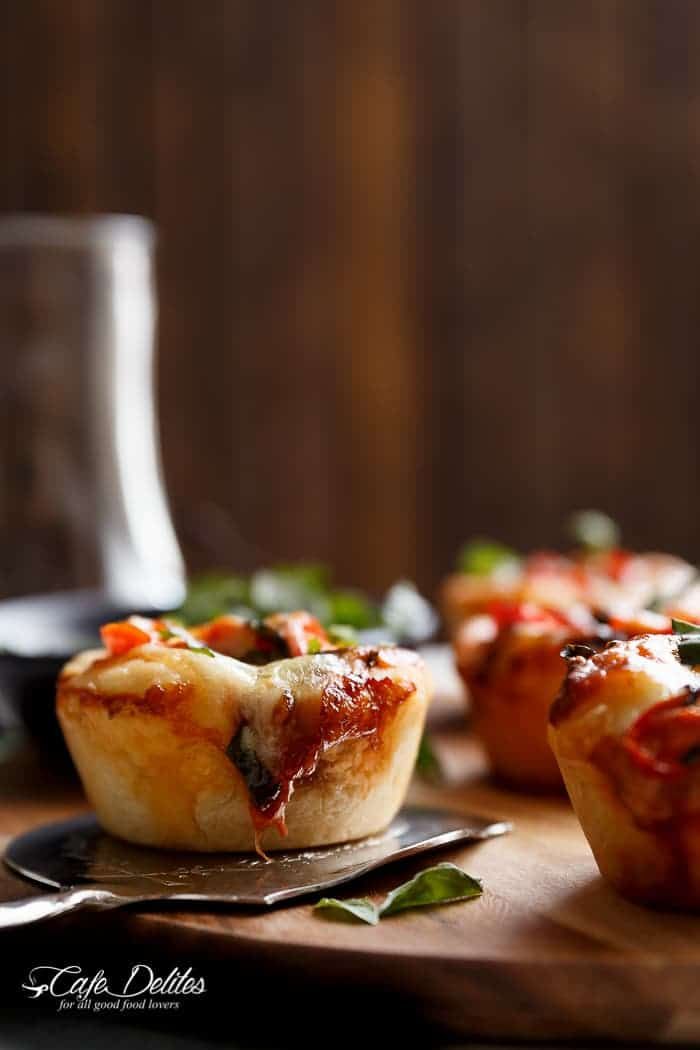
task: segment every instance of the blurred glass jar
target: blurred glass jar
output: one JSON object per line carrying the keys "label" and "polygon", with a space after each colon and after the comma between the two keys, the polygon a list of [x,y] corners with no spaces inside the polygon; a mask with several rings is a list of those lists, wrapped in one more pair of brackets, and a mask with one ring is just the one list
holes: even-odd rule
{"label": "blurred glass jar", "polygon": [[160,465],[153,386],[153,354],[156,314],[153,274],[154,229],[150,221],[134,216],[67,217],[20,214],[0,218],[0,557],[0,598],[29,593],[92,589],[100,590],[116,607],[158,609],[174,608],[183,596],[183,564],[166,503]]}

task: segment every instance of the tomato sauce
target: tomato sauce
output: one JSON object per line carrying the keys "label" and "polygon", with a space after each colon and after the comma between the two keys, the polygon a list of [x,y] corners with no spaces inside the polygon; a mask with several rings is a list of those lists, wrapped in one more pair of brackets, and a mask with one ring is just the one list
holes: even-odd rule
{"label": "tomato sauce", "polygon": [[494,599],[487,604],[485,613],[492,617],[500,630],[522,623],[535,623],[554,627],[571,626],[570,620],[564,613],[558,610],[547,608],[531,602],[518,602],[498,599]]}
{"label": "tomato sauce", "polygon": [[326,686],[322,694],[317,717],[311,724],[300,716],[288,694],[283,694],[278,708],[282,722],[282,747],[278,767],[265,778],[256,773],[264,782],[251,792],[251,814],[255,828],[260,831],[275,825],[281,834],[285,834],[284,813],[296,783],[313,774],[323,754],[329,747],[364,737],[372,748],[379,748],[385,727],[399,705],[411,696],[415,688],[413,684],[396,682],[389,678],[373,677],[367,674],[353,673],[341,677]]}

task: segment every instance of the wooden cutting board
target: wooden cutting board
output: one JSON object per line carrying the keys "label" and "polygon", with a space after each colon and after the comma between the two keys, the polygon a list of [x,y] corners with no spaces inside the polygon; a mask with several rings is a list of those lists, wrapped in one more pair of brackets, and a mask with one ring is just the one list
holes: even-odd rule
{"label": "wooden cutting board", "polygon": [[[476,901],[405,913],[371,927],[326,920],[313,913],[310,903],[263,912],[211,910],[121,912],[119,922],[133,944],[164,950],[177,960],[204,958],[219,964],[242,959],[260,973],[303,973],[308,982],[360,982],[381,989],[388,1003],[393,995],[410,1000],[416,1012],[461,1034],[494,1039],[596,1038],[682,1042],[700,1040],[700,917],[650,912],[623,901],[604,884],[566,800],[519,796],[493,785],[485,776],[479,748],[463,729],[443,729],[436,738],[448,772],[448,784],[441,790],[415,783],[412,800],[513,820],[516,828],[512,835],[475,846],[440,851],[440,859],[450,859],[484,881],[485,895]],[[0,834],[7,836],[43,821],[64,816],[82,805],[74,790],[39,780],[23,759],[0,785]],[[369,876],[338,895],[381,894],[427,864],[425,856]],[[3,873],[0,890],[6,898],[24,893],[27,886]],[[70,920],[102,926],[100,936],[108,936],[113,915]]]}

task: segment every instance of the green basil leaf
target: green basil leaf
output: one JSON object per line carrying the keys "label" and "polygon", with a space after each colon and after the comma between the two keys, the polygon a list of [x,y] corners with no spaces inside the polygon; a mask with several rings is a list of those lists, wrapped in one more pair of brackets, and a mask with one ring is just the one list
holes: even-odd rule
{"label": "green basil leaf", "polygon": [[334,589],[328,594],[329,612],[329,618],[333,623],[346,625],[357,630],[361,630],[380,625],[380,617],[376,606],[363,593],[350,589]]}
{"label": "green basil leaf", "polygon": [[414,878],[390,892],[378,908],[367,898],[345,899],[323,898],[315,905],[315,909],[334,911],[337,918],[357,919],[375,926],[381,918],[412,908],[450,903],[472,899],[482,895],[482,883],[452,863],[442,863],[418,873]]}
{"label": "green basil leaf", "polygon": [[188,647],[190,651],[213,658],[216,656],[215,652],[210,648],[206,646],[202,645],[189,645]]}
{"label": "green basil leaf", "polygon": [[452,863],[441,863],[419,873],[412,879],[389,893],[379,909],[379,914],[382,918],[410,908],[443,904],[475,898],[482,894],[482,886],[480,881],[472,877]]}
{"label": "green basil leaf", "polygon": [[497,542],[482,538],[476,538],[465,545],[458,554],[457,567],[461,572],[476,575],[488,575],[496,569],[511,564],[515,567],[520,561],[520,557],[514,550]]}
{"label": "green basil leaf", "polygon": [[176,613],[185,624],[193,624],[202,623],[249,604],[248,583],[242,576],[217,573],[210,573],[195,577],[189,581],[185,601]]}
{"label": "green basil leaf", "polygon": [[568,532],[574,542],[579,546],[591,551],[604,551],[618,546],[620,541],[620,530],[617,524],[608,515],[596,510],[582,510],[571,515],[568,524]]}
{"label": "green basil leaf", "polygon": [[348,921],[358,920],[371,925],[376,925],[380,919],[376,906],[367,898],[359,898],[342,900],[334,898],[323,898],[315,904],[314,909],[329,912],[337,919]]}
{"label": "green basil leaf", "polygon": [[358,640],[355,629],[351,625],[340,623],[333,623],[326,629],[331,642],[339,646],[349,646],[356,645]]}
{"label": "green basil leaf", "polygon": [[317,637],[313,636],[308,639],[307,648],[307,654],[312,655],[316,654],[321,652],[321,640]]}
{"label": "green basil leaf", "polygon": [[187,650],[193,652],[208,656],[213,658],[216,654],[211,648],[199,643],[189,634],[187,630],[172,622],[168,622],[164,628],[160,629],[159,634],[162,640],[166,641],[173,638],[179,638],[185,642]]}
{"label": "green basil leaf", "polygon": [[279,783],[272,773],[259,758],[256,750],[253,731],[243,722],[237,730],[228,745],[225,752],[227,758],[238,769],[244,780],[251,798],[258,808],[262,808],[278,795],[280,787]]}
{"label": "green basil leaf", "polygon": [[250,577],[250,601],[256,612],[262,616],[274,613],[301,610],[309,611],[323,623],[330,619],[330,608],[327,594],[329,579],[327,570],[324,566],[312,564],[279,565],[257,571]]}
{"label": "green basil leaf", "polygon": [[688,637],[681,637],[678,644],[678,656],[680,661],[684,664],[694,666],[700,664],[700,640],[696,640]]}
{"label": "green basil leaf", "polygon": [[425,731],[421,739],[417,755],[415,768],[417,773],[422,777],[427,780],[434,783],[441,783],[444,779],[444,772],[441,761],[435,751],[430,736]]}
{"label": "green basil leaf", "polygon": [[696,624],[691,623],[684,620],[672,618],[672,623],[673,633],[679,635],[688,635],[700,633],[700,626]]}

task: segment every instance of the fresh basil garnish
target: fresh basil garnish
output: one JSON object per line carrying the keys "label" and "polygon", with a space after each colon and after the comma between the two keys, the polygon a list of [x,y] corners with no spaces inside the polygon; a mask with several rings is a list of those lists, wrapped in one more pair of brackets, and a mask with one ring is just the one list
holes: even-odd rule
{"label": "fresh basil garnish", "polygon": [[428,733],[424,732],[420,742],[415,765],[416,772],[423,778],[434,783],[441,783],[444,779],[444,772],[442,763],[435,750],[431,739]]}
{"label": "fresh basil garnish", "polygon": [[352,921],[356,919],[371,925],[376,925],[379,921],[379,914],[377,908],[369,898],[351,898],[343,900],[332,898],[323,898],[314,906],[316,910],[323,910],[332,912],[335,918],[347,921]]}
{"label": "fresh basil garnish", "polygon": [[380,917],[388,916],[410,908],[455,902],[474,898],[482,895],[482,886],[480,881],[474,878],[452,863],[442,863],[418,873],[413,879],[390,892],[379,909]]}
{"label": "fresh basil garnish", "polygon": [[672,618],[672,623],[673,633],[679,635],[688,635],[700,633],[700,626],[680,619]]}
{"label": "fresh basil garnish", "polygon": [[313,636],[308,639],[307,646],[307,654],[312,655],[320,653],[322,648],[320,638]]}
{"label": "fresh basil garnish", "polygon": [[343,623],[332,623],[327,629],[327,633],[330,641],[339,647],[356,645],[358,641],[357,635],[355,629],[350,625]]}
{"label": "fresh basil garnish", "polygon": [[324,566],[313,564],[300,564],[298,565],[278,565],[256,571],[250,578],[250,600],[255,611],[262,616],[280,612],[291,612],[302,609],[310,612],[322,622],[327,622],[330,617],[330,610],[327,595],[329,587],[329,572]]}
{"label": "fresh basil garnish", "polygon": [[165,641],[175,638],[184,641],[187,650],[193,652],[208,656],[213,658],[216,655],[214,651],[206,645],[198,643],[186,630],[173,623],[169,623],[159,630],[160,638]]}
{"label": "fresh basil garnish", "polygon": [[678,645],[677,650],[679,659],[683,664],[690,665],[700,664],[700,641],[697,637],[700,633],[700,626],[684,620],[672,618],[672,626],[674,634],[678,636]]}
{"label": "fresh basil garnish", "polygon": [[695,638],[683,636],[679,638],[678,647],[678,656],[681,663],[692,666],[700,664],[700,639],[696,640]]}
{"label": "fresh basil garnish", "polygon": [[568,532],[574,542],[579,546],[590,551],[602,551],[609,550],[619,545],[620,539],[620,529],[613,519],[601,511],[593,510],[582,510],[571,515],[568,524]]}
{"label": "fresh basil garnish", "polygon": [[248,582],[242,576],[219,573],[209,573],[192,578],[188,583],[186,598],[177,613],[185,624],[196,624],[205,622],[227,613],[248,609],[250,603]]}
{"label": "fresh basil garnish", "polygon": [[188,648],[191,652],[200,653],[198,654],[209,656],[207,657],[215,658],[216,654],[210,647],[202,645],[193,645],[189,644]]}
{"label": "fresh basil garnish", "polygon": [[344,918],[354,918],[374,926],[381,919],[412,908],[444,904],[472,899],[482,895],[482,883],[451,863],[442,863],[421,872],[389,893],[381,904],[376,906],[367,898],[343,900],[332,898],[324,898],[315,905],[315,909],[336,912]]}
{"label": "fresh basil garnish", "polygon": [[457,561],[457,568],[463,573],[475,575],[487,575],[499,568],[510,565],[516,566],[520,561],[519,555],[512,549],[497,542],[482,538],[476,538],[465,545],[460,551]]}
{"label": "fresh basil garnish", "polygon": [[249,727],[243,722],[233,737],[226,749],[225,753],[227,757],[242,775],[254,804],[260,809],[271,802],[278,796],[281,789],[280,784],[259,758],[254,747],[253,735]]}
{"label": "fresh basil garnish", "polygon": [[348,589],[335,589],[330,591],[327,597],[329,608],[328,620],[335,624],[345,625],[356,630],[368,629],[380,625],[382,621],[379,610],[373,602],[359,591]]}
{"label": "fresh basil garnish", "polygon": [[427,640],[437,629],[438,621],[434,611],[412,584],[402,581],[390,588],[381,603],[354,589],[333,587],[330,571],[324,565],[300,563],[275,565],[256,571],[248,578],[236,575],[208,574],[189,580],[186,601],[175,613],[185,625],[202,623],[231,612],[245,619],[301,610],[309,611],[323,626],[338,625],[360,631],[388,628],[394,640],[415,643]]}

